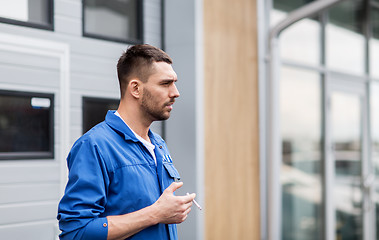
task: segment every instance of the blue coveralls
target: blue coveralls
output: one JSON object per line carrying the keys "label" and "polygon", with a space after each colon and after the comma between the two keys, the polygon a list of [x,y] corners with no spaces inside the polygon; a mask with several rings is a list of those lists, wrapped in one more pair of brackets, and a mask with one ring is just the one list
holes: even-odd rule
{"label": "blue coveralls", "polygon": [[[109,111],[104,122],[97,125],[76,141],[69,154],[67,160],[69,172],[69,177],[65,192],[59,204],[58,213],[59,226],[62,232],[60,236],[61,240],[106,240],[108,228],[106,216],[124,214],[136,211],[152,204],[159,198],[162,193],[175,179],[181,178],[174,166],[165,142],[159,135],[149,131],[150,142],[155,145],[156,165],[152,156],[146,148],[135,136],[129,128],[113,111]],[[177,240],[177,230],[175,224],[157,224],[141,231],[127,239]]]}

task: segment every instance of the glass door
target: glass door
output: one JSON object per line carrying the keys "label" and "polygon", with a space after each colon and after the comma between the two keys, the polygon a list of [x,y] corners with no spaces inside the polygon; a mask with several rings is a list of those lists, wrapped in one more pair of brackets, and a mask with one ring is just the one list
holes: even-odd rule
{"label": "glass door", "polygon": [[363,205],[362,190],[360,186],[362,175],[362,124],[361,113],[362,109],[360,96],[356,94],[334,91],[331,96],[331,120],[332,133],[331,137],[332,143],[332,152],[334,168],[334,182],[333,186],[334,190],[334,199],[335,229],[336,239],[351,239],[358,240],[362,239],[363,234]]}
{"label": "glass door", "polygon": [[372,183],[368,160],[368,147],[366,94],[365,85],[362,80],[350,79],[346,77],[333,77],[328,85],[327,104],[327,129],[326,134],[328,154],[326,164],[326,214],[327,218],[326,225],[328,239],[343,240],[354,240],[371,239],[372,235],[369,222],[370,222],[371,202],[369,202],[369,193]]}

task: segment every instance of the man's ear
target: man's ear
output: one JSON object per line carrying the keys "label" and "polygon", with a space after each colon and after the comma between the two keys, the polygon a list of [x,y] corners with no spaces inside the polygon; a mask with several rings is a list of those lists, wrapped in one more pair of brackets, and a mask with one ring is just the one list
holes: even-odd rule
{"label": "man's ear", "polygon": [[140,80],[136,79],[132,79],[132,81],[131,79],[128,85],[128,89],[131,95],[135,97],[136,98],[140,98],[141,94],[141,85],[142,85]]}

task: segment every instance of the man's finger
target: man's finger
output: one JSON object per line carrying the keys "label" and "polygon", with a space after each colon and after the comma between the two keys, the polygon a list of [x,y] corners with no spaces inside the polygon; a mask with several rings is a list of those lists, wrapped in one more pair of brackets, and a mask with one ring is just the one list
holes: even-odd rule
{"label": "man's finger", "polygon": [[193,201],[195,199],[196,195],[195,193],[189,194],[188,192],[185,196],[188,198],[185,198],[189,200],[187,201]]}
{"label": "man's finger", "polygon": [[176,190],[183,186],[183,182],[173,182],[170,186],[166,188],[166,192],[167,191],[171,193],[175,192]]}

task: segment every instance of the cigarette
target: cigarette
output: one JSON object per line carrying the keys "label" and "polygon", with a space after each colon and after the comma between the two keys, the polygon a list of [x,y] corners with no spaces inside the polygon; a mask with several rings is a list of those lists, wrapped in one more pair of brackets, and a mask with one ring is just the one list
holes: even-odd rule
{"label": "cigarette", "polygon": [[[193,203],[200,209],[198,210],[202,210],[202,207],[197,203],[195,199],[193,199]],[[187,195],[191,195],[188,193],[187,191]]]}

